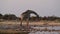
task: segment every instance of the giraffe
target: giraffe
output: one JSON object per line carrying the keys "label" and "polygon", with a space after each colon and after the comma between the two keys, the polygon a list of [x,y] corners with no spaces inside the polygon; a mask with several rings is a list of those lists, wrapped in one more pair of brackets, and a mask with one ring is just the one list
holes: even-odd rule
{"label": "giraffe", "polygon": [[30,14],[35,14],[39,20],[39,15],[35,12],[31,10],[27,10],[27,11],[21,14],[21,22],[20,26],[22,26],[22,22],[24,18],[25,18],[27,22],[27,27],[29,24]]}

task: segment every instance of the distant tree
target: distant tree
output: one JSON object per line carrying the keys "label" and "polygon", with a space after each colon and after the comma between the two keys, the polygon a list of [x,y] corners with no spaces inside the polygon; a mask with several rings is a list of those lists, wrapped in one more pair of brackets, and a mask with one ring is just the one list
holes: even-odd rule
{"label": "distant tree", "polygon": [[43,20],[47,20],[47,17],[45,16],[41,19]]}
{"label": "distant tree", "polygon": [[3,15],[1,13],[0,15],[0,19],[2,19]]}
{"label": "distant tree", "polygon": [[59,18],[55,16],[49,16],[48,18],[47,16],[48,20],[53,21]]}
{"label": "distant tree", "polygon": [[17,18],[14,14],[10,14],[9,17],[10,20],[16,20]]}
{"label": "distant tree", "polygon": [[3,19],[8,20],[16,20],[18,18],[13,14],[5,14],[3,17]]}
{"label": "distant tree", "polygon": [[8,20],[8,14],[5,14],[3,17],[3,19]]}

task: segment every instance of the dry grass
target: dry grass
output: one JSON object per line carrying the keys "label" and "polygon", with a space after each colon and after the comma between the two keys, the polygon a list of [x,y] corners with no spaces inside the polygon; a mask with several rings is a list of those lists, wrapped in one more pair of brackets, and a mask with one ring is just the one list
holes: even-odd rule
{"label": "dry grass", "polygon": [[[47,25],[60,25],[60,22],[52,21],[41,21],[37,22],[29,22],[29,25],[43,25],[47,23],[49,24]],[[3,21],[5,22],[0,22],[0,25],[16,25],[20,24],[20,22],[14,21]],[[23,25],[26,25],[28,23],[24,22],[23,21]]]}
{"label": "dry grass", "polygon": [[18,31],[10,29],[8,30],[0,30],[0,34],[28,34],[28,32]]}
{"label": "dry grass", "polygon": [[[29,25],[43,25],[47,23],[49,24],[47,25],[59,25],[60,27],[60,23],[59,22],[51,21],[41,21],[37,22],[30,22]],[[19,30],[17,30],[19,31],[10,29],[8,30],[0,30],[0,34],[8,34],[6,33],[11,34],[21,34],[23,33]],[[3,21],[5,22],[0,22],[0,25],[19,25],[20,23],[21,22],[13,21]],[[23,22],[23,25],[26,25],[26,22]],[[23,34],[27,34],[25,31]]]}

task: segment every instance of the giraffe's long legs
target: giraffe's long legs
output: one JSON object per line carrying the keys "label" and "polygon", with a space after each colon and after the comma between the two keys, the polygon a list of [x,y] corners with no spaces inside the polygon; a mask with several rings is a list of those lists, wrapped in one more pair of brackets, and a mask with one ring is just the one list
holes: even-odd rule
{"label": "giraffe's long legs", "polygon": [[22,28],[23,17],[21,15],[21,21],[20,25]]}
{"label": "giraffe's long legs", "polygon": [[21,21],[20,26],[22,26],[22,18]]}

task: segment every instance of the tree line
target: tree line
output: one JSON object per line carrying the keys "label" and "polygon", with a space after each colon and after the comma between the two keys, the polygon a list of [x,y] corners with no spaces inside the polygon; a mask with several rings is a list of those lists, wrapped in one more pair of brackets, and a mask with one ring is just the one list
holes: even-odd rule
{"label": "tree line", "polygon": [[20,19],[20,18],[13,14],[6,14],[4,15],[0,14],[0,19],[7,20],[15,20]]}
{"label": "tree line", "polygon": [[[60,17],[55,16],[51,16],[45,17],[47,16],[41,17],[40,15],[39,20],[36,18],[38,17],[33,16],[32,18],[31,16],[29,20],[31,21],[35,21],[45,20],[50,21],[59,20],[60,22]],[[6,14],[4,15],[0,14],[0,21],[1,19],[6,20],[19,20],[20,22],[21,18],[16,16],[17,15],[11,14]],[[26,17],[24,20],[25,22]]]}

